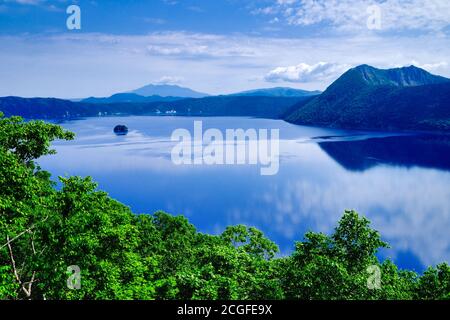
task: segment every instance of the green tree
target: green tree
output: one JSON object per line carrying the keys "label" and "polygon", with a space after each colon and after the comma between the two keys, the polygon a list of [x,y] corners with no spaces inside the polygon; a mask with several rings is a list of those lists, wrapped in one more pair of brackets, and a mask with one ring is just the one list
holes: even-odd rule
{"label": "green tree", "polygon": [[[378,232],[370,228],[370,222],[365,218],[360,216],[354,211],[346,211],[331,237],[321,233],[308,232],[305,236],[305,241],[297,242],[295,251],[291,257],[285,259],[281,265],[283,286],[287,298],[292,299],[372,299],[377,298],[386,287],[381,286],[380,289],[370,289],[367,283],[370,274],[366,270],[370,265],[382,269],[376,255],[379,248],[387,247],[386,243],[382,241]],[[384,291],[384,298],[395,297],[395,293],[391,295]],[[395,280],[400,281],[397,277],[391,277],[390,282]]]}
{"label": "green tree", "polygon": [[50,144],[53,139],[71,139],[74,135],[64,130],[59,126],[45,123],[40,121],[32,122],[25,122],[19,117],[4,118],[0,114],[0,183],[1,187],[0,192],[0,263],[2,272],[10,272],[7,276],[2,276],[2,279],[14,279],[13,283],[8,285],[9,290],[2,290],[2,296],[6,298],[24,297],[29,298],[34,297],[34,285],[37,280],[37,273],[40,257],[44,248],[41,242],[41,228],[46,222],[52,211],[52,203],[50,199],[55,192],[54,185],[49,178],[49,174],[36,166],[33,160],[41,156],[55,152],[50,149]]}
{"label": "green tree", "polygon": [[430,266],[419,279],[418,284],[414,293],[414,298],[419,299],[435,300],[446,299],[450,299],[450,266],[446,263],[441,263],[435,268]]}

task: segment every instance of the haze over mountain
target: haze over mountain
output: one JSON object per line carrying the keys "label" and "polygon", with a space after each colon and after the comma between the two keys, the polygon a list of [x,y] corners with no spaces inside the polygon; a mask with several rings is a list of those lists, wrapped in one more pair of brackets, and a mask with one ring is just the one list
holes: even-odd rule
{"label": "haze over mountain", "polygon": [[177,85],[161,84],[151,84],[144,86],[130,92],[145,97],[153,96],[170,97],[197,98],[200,98],[208,96],[208,94],[195,91],[189,88],[183,87]]}
{"label": "haze over mountain", "polygon": [[[180,100],[186,98],[202,98],[208,96],[207,94],[199,93],[188,88],[184,88],[176,86],[156,85],[149,85],[147,86],[129,93],[118,93],[111,96],[102,98],[92,97],[86,99],[76,100],[71,100],[75,102],[96,103],[132,103],[137,102],[141,103],[148,102],[157,102],[155,101],[166,102]],[[267,88],[250,90],[224,96],[250,96],[273,97],[306,97],[320,94],[320,91],[310,91],[285,87],[278,87],[274,88]],[[145,94],[159,92],[158,96],[155,94],[148,96]],[[176,95],[167,95],[169,94],[178,94]]]}
{"label": "haze over mountain", "polygon": [[150,84],[130,92],[118,93],[108,97],[91,97],[84,99],[73,99],[74,102],[80,102],[101,104],[114,103],[132,103],[159,102],[164,102],[173,101],[186,98],[200,98],[208,96],[208,94],[197,92],[191,89],[175,85],[159,84]]}
{"label": "haze over mountain", "polygon": [[233,96],[262,96],[283,97],[301,97],[317,95],[321,93],[321,91],[309,91],[300,89],[296,89],[287,87],[276,87],[272,88],[265,88],[246,91],[240,92],[230,95]]}
{"label": "haze over mountain", "polygon": [[450,130],[450,79],[435,75],[414,66],[383,70],[366,65],[361,65],[347,71],[324,91],[321,95],[314,98],[306,104],[299,104],[292,113],[287,116],[286,120],[293,123],[354,129],[411,130]]}
{"label": "haze over mountain", "polygon": [[135,103],[152,102],[161,101],[159,102],[168,101],[173,101],[178,100],[184,98],[178,97],[174,97],[170,96],[164,97],[157,95],[148,96],[143,96],[133,93],[118,93],[106,98],[98,98],[92,97],[85,99],[81,100],[81,102],[90,103],[102,104],[111,103]]}

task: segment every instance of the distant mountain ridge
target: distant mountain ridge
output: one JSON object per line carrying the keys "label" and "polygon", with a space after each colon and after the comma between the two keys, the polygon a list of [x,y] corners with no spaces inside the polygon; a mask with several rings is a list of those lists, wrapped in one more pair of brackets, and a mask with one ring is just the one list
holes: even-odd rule
{"label": "distant mountain ridge", "polygon": [[91,97],[84,99],[71,100],[75,102],[79,102],[100,104],[119,103],[135,103],[158,102],[166,102],[189,98],[200,98],[208,96],[208,94],[195,91],[191,89],[175,85],[157,84],[150,84],[130,92],[117,93],[107,97]]}
{"label": "distant mountain ridge", "polygon": [[399,130],[437,130],[450,131],[450,79],[433,75],[422,69],[413,66],[401,68],[383,70],[366,65],[361,65],[347,71],[327,88],[322,94],[312,99],[307,104],[300,104],[289,114],[284,118],[290,123],[356,129]]}
{"label": "distant mountain ridge", "polygon": [[300,89],[296,89],[287,87],[275,87],[273,88],[267,88],[251,90],[230,94],[230,96],[261,96],[284,97],[303,97],[317,95],[321,93],[321,91],[309,91]]}
{"label": "distant mountain ridge", "polygon": [[142,96],[147,97],[152,96],[171,97],[194,98],[200,98],[205,97],[210,95],[204,93],[195,91],[189,88],[182,87],[177,85],[161,84],[150,84],[137,89],[128,93],[133,93]]}
{"label": "distant mountain ridge", "polygon": [[109,116],[152,115],[212,116],[242,116],[281,119],[288,110],[295,104],[307,99],[309,97],[271,97],[249,96],[212,96],[203,98],[190,98],[172,101],[138,102],[98,103],[75,102],[66,100],[51,98],[40,98],[0,97],[0,111],[7,116],[17,115],[29,119],[38,119],[61,120],[81,118],[86,117]]}
{"label": "distant mountain ridge", "polygon": [[133,103],[154,102],[158,101],[161,102],[172,101],[184,99],[180,97],[174,97],[170,96],[164,97],[156,95],[148,96],[149,97],[139,95],[134,93],[119,93],[113,95],[109,97],[101,98],[92,97],[85,99],[81,100],[81,102],[88,103],[102,104],[113,103]]}
{"label": "distant mountain ridge", "polygon": [[[74,101],[74,102],[97,103],[105,104],[108,103],[133,103],[158,102],[166,102],[179,100],[187,98],[203,98],[209,96],[207,94],[194,91],[188,88],[185,88],[173,85],[148,85],[132,92],[118,93],[108,97],[104,97],[100,98],[96,97],[91,97]],[[310,91],[285,87],[277,87],[275,88],[267,88],[245,91],[227,95],[224,96],[250,96],[273,97],[304,97],[317,95],[321,93],[320,91]]]}

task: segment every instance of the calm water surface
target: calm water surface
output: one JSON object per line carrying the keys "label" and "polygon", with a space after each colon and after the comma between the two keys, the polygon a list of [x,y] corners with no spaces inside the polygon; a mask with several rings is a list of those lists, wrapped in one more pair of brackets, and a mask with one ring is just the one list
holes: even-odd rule
{"label": "calm water surface", "polygon": [[[297,126],[276,120],[242,118],[116,117],[112,118],[93,118],[68,122],[61,124],[78,135],[75,141],[54,143],[58,154],[40,160],[41,166],[55,175],[90,175],[113,197],[128,205],[137,213],[152,213],[160,209],[173,214],[184,214],[201,232],[220,233],[227,225],[242,224],[256,226],[279,245],[282,253],[292,252],[295,240],[301,240],[307,230],[331,233],[345,209],[355,209],[369,218],[392,248],[381,252],[380,258],[389,257],[402,267],[423,271],[424,266],[450,260],[450,137],[442,136],[371,133]],[[249,165],[193,165],[175,166],[171,160],[171,149],[177,143],[170,140],[173,129],[184,128],[193,132],[193,120],[202,120],[204,129],[215,128],[221,130],[241,128],[275,128],[280,130],[280,166],[278,174],[273,176],[260,176],[260,167]],[[131,132],[126,136],[115,136],[111,130],[118,124],[126,124]]]}

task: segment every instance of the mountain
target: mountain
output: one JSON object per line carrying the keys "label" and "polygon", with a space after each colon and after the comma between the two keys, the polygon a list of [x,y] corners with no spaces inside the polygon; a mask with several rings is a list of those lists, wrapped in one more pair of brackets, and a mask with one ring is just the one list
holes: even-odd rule
{"label": "mountain", "polygon": [[387,85],[401,87],[417,86],[442,83],[450,81],[450,79],[434,75],[420,68],[413,66],[390,69],[378,69],[368,65],[362,65],[349,70],[346,74],[353,74],[358,77],[360,77],[360,80],[368,85],[378,86],[379,85]]}
{"label": "mountain", "polygon": [[81,102],[88,103],[102,104],[113,103],[134,103],[138,102],[143,103],[141,102],[173,101],[178,100],[184,98],[170,96],[164,97],[156,95],[148,96],[144,96],[133,93],[119,93],[111,96],[107,98],[98,98],[92,97],[85,99],[81,100]]}
{"label": "mountain", "polygon": [[258,89],[240,92],[239,93],[231,94],[231,96],[262,96],[283,97],[301,97],[317,95],[321,93],[321,91],[309,91],[300,89],[296,89],[287,87],[273,87],[275,88],[270,88]]}
{"label": "mountain", "polygon": [[79,103],[61,99],[51,98],[25,98],[10,96],[9,97],[0,97],[0,110],[6,117],[17,115],[29,119],[37,118],[42,119],[60,119],[73,116],[86,112],[81,108]]}
{"label": "mountain", "polygon": [[289,122],[300,124],[356,129],[399,130],[437,130],[450,131],[450,79],[439,76],[433,75],[422,69],[413,66],[401,68],[382,70],[366,65],[362,65],[349,70],[328,87],[324,92],[307,103],[300,104],[292,107],[293,111],[284,118]]}
{"label": "mountain", "polygon": [[202,98],[189,98],[181,100],[171,101],[139,102],[97,103],[75,102],[66,100],[50,98],[32,98],[6,97],[0,98],[0,111],[7,116],[17,115],[29,119],[43,119],[60,120],[84,117],[139,115],[173,115],[196,116],[240,116],[273,118],[277,119],[282,118],[293,105],[306,100],[311,97],[271,97],[249,96],[213,96]]}
{"label": "mountain", "polygon": [[145,103],[124,103],[96,104],[79,102],[75,102],[67,100],[51,98],[24,98],[23,97],[0,97],[0,112],[2,112],[7,116],[21,116],[27,119],[41,119],[58,120],[71,119],[85,117],[107,116],[120,115],[140,115],[149,114],[155,112],[156,106],[161,102]]}
{"label": "mountain", "polygon": [[257,117],[278,119],[284,117],[285,113],[294,105],[310,97],[273,97],[251,96],[212,96],[198,99],[188,99],[180,100],[168,103],[162,103],[157,106],[159,111],[163,113],[165,112],[176,111],[176,115],[197,116],[240,116]]}
{"label": "mountain", "polygon": [[192,90],[188,88],[182,87],[175,85],[158,85],[150,84],[130,92],[145,97],[153,96],[170,97],[196,98],[200,98],[208,96],[208,94],[203,93]]}

